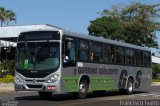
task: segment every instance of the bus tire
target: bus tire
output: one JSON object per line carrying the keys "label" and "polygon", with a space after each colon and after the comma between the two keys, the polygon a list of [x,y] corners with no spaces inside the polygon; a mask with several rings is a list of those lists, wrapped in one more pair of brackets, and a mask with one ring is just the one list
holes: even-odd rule
{"label": "bus tire", "polygon": [[120,94],[128,94],[128,95],[133,93],[133,80],[130,78],[129,77],[127,84],[127,88],[125,89],[119,89]]}
{"label": "bus tire", "polygon": [[51,97],[52,96],[52,92],[38,92],[39,96],[43,98],[43,99],[47,99]]}
{"label": "bus tire", "polygon": [[130,78],[129,77],[127,84],[126,94],[132,94],[133,92],[133,80]]}
{"label": "bus tire", "polygon": [[77,95],[79,99],[83,99],[87,97],[87,96],[89,85],[87,81],[83,79],[84,80],[81,80],[79,84],[79,88],[78,95]]}

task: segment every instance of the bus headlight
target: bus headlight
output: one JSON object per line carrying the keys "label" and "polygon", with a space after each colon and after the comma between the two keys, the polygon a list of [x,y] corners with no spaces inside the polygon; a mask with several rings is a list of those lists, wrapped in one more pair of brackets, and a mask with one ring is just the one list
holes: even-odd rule
{"label": "bus headlight", "polygon": [[15,82],[23,82],[23,81],[16,73],[15,78]]}
{"label": "bus headlight", "polygon": [[52,83],[58,80],[60,76],[60,74],[56,74],[58,73],[55,74],[46,81],[48,83]]}

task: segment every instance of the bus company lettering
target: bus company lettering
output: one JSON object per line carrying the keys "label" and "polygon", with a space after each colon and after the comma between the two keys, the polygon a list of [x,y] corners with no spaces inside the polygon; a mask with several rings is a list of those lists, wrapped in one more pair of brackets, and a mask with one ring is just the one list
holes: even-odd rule
{"label": "bus company lettering", "polygon": [[98,68],[84,67],[78,67],[78,74],[105,74],[114,75],[118,74],[118,69],[114,69],[102,68]]}
{"label": "bus company lettering", "polygon": [[78,67],[78,74],[98,74],[98,69],[97,68],[85,67]]}

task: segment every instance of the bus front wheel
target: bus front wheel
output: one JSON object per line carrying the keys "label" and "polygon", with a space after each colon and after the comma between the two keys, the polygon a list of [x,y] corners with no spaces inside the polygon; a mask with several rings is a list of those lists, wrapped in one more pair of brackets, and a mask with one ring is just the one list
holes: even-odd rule
{"label": "bus front wheel", "polygon": [[83,99],[87,97],[88,89],[89,88],[88,83],[86,80],[81,80],[79,84],[79,87],[78,98]]}

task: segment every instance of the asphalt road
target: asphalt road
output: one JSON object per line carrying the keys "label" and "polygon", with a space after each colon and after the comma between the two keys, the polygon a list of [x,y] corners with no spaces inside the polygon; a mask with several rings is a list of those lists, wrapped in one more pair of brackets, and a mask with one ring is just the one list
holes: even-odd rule
{"label": "asphalt road", "polygon": [[[142,106],[141,104],[145,105],[146,106],[151,106],[151,104],[150,103],[152,102],[156,104],[152,104],[152,106],[160,106],[160,86],[152,86],[149,90],[148,92],[135,92],[134,94],[130,95],[125,95],[121,94],[118,92],[106,92],[106,94],[101,95],[89,94],[87,99],[78,99],[76,98],[72,95],[62,94],[58,94],[54,95],[49,99],[43,99],[38,96],[38,93],[34,92],[22,92],[6,93],[0,94],[0,98],[1,102],[0,105],[3,106],[11,106],[11,105],[6,105],[7,103],[12,105],[13,106],[127,106],[125,101],[131,101],[132,105],[134,100],[134,103],[142,103],[138,106]],[[149,102],[145,102],[148,101],[150,101]]]}

